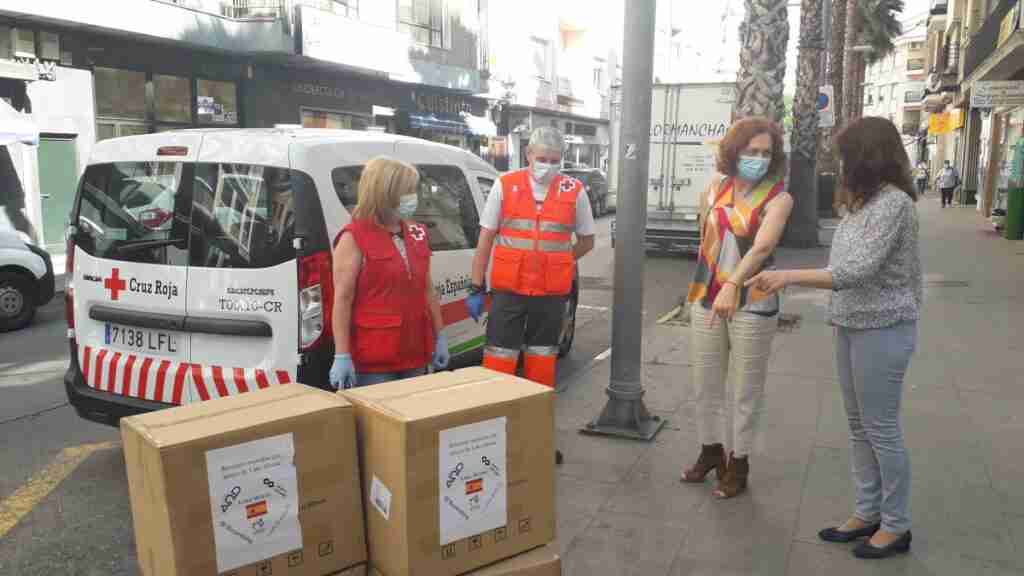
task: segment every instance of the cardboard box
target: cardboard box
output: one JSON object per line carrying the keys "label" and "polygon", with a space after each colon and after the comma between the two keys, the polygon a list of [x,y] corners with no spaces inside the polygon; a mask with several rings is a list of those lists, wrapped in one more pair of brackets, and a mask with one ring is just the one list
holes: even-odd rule
{"label": "cardboard box", "polygon": [[[467,574],[463,576],[561,576],[561,561],[557,550],[557,546],[549,544],[514,557],[485,567]],[[385,576],[374,567],[371,571],[371,576]]]}
{"label": "cardboard box", "polygon": [[477,367],[344,391],[344,395],[355,405],[371,561],[386,576],[450,576],[462,574],[551,542],[555,537],[554,482],[554,394],[549,387]]}
{"label": "cardboard box", "polygon": [[347,575],[366,574],[366,545],[355,438],[354,409],[340,396],[296,383],[122,419],[121,425],[139,564],[145,576],[190,576],[198,574],[244,576],[319,576],[340,571]]}

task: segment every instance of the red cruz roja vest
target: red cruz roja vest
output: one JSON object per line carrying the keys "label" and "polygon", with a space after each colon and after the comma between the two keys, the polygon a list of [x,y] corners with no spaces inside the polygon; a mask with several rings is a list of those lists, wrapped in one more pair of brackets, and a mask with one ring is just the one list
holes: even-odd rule
{"label": "red cruz roja vest", "polygon": [[558,175],[550,182],[546,197],[539,212],[533,195],[528,170],[520,170],[501,175],[502,191],[501,220],[493,251],[491,286],[494,290],[512,292],[526,296],[563,295],[571,291],[575,270],[575,261],[572,238],[576,225],[576,201],[583,189],[581,183],[574,178]]}
{"label": "red cruz roja vest", "polygon": [[408,270],[389,232],[370,219],[355,219],[341,231],[334,243],[346,232],[350,232],[363,256],[363,261],[357,278],[355,296],[352,303],[350,337],[350,351],[357,372],[394,372],[423,367],[429,363],[434,349],[435,337],[427,296],[428,275],[431,252],[426,228],[416,223],[402,221],[403,234],[409,265]]}

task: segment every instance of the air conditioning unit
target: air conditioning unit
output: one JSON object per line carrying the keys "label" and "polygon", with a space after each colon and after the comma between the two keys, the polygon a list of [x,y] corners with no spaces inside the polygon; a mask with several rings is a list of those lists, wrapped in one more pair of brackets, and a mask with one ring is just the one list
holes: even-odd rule
{"label": "air conditioning unit", "polygon": [[10,28],[11,38],[12,54],[14,58],[27,58],[32,59],[36,58],[35,31],[31,29],[19,28]]}

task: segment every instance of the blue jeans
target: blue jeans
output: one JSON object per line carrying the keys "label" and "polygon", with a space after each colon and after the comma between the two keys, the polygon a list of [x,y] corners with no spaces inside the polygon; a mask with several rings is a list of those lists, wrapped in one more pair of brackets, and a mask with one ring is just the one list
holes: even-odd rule
{"label": "blue jeans", "polygon": [[851,463],[856,492],[855,516],[868,523],[881,522],[881,529],[898,535],[910,529],[910,461],[905,447],[900,415],[904,376],[916,346],[917,322],[904,322],[888,328],[859,330],[840,327],[836,329],[836,359],[840,385],[851,433]]}
{"label": "blue jeans", "polygon": [[369,373],[357,373],[356,378],[356,387],[360,387],[377,384],[424,375],[427,371],[427,366],[403,371],[393,372]]}

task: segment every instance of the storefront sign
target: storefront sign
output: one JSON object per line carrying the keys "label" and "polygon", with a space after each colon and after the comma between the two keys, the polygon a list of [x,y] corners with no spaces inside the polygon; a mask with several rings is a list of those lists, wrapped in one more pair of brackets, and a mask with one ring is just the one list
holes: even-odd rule
{"label": "storefront sign", "polygon": [[982,81],[973,83],[971,90],[971,108],[990,108],[1024,106],[1024,81]]}
{"label": "storefront sign", "polygon": [[942,113],[934,113],[930,115],[928,133],[931,135],[938,135],[950,133],[952,129],[950,114],[947,111]]}
{"label": "storefront sign", "polygon": [[467,99],[461,96],[453,95],[433,94],[421,92],[414,92],[413,97],[417,111],[421,113],[448,114],[458,114],[462,112],[473,113],[473,108],[471,102]]}
{"label": "storefront sign", "polygon": [[293,91],[297,93],[302,94],[343,99],[347,96],[344,89],[338,87],[322,85],[306,82],[298,82],[293,85]]}

